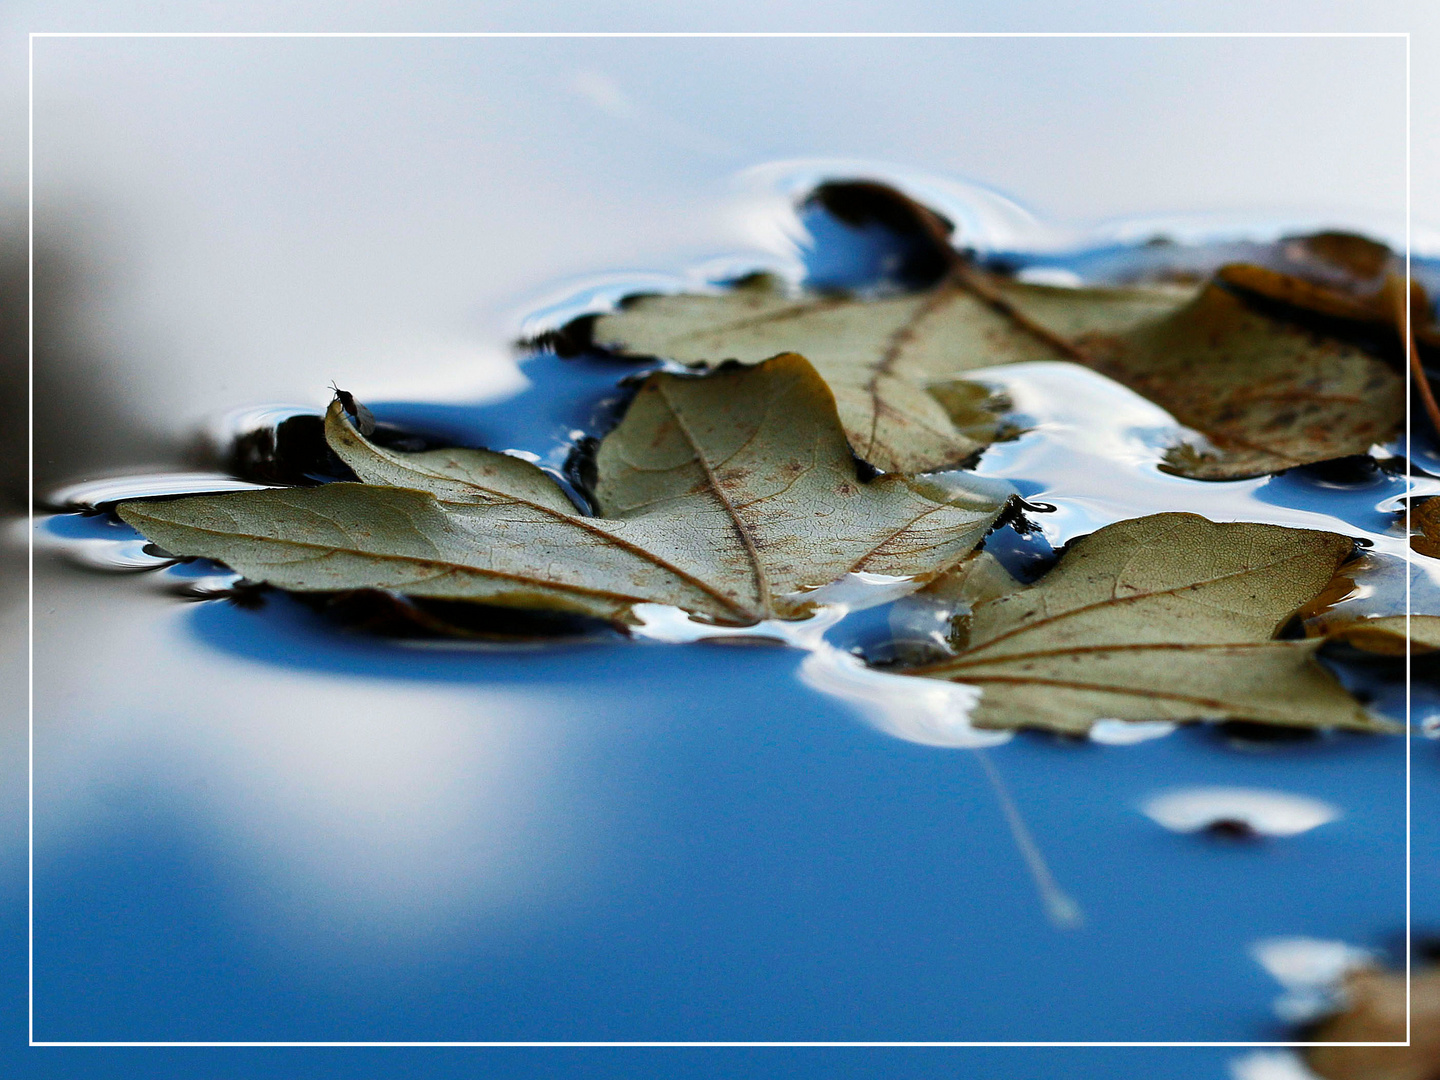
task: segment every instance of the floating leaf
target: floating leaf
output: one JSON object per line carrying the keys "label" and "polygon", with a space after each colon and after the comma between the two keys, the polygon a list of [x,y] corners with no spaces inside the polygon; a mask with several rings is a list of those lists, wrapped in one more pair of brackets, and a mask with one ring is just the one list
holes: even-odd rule
{"label": "floating leaf", "polygon": [[1431,1080],[1440,1075],[1440,968],[1426,966],[1415,969],[1409,984],[1409,1028],[1407,1037],[1407,981],[1404,972],[1388,972],[1367,968],[1349,974],[1343,986],[1346,1009],[1304,1033],[1304,1041],[1326,1043],[1403,1043],[1409,1040],[1410,1046],[1331,1045],[1306,1048],[1304,1052],[1309,1070],[1325,1080]]}
{"label": "floating leaf", "polygon": [[1371,718],[1314,658],[1322,640],[1275,640],[1275,636],[1303,604],[1324,589],[1352,549],[1352,541],[1336,534],[1249,523],[1217,524],[1192,514],[1166,513],[1115,523],[1071,544],[1057,566],[1034,585],[997,589],[992,574],[981,575],[978,591],[960,589],[972,609],[956,630],[957,656],[910,671],[914,675],[966,683],[984,691],[972,722],[981,727],[1036,727],[1079,735],[1100,719],[1187,721],[1199,719],[1247,720],[1281,725],[1387,731],[1393,726]]}
{"label": "floating leaf", "polygon": [[1081,339],[1093,366],[1161,405],[1183,424],[1203,432],[1214,445],[1214,452],[1198,452],[1185,445],[1171,450],[1166,459],[1171,470],[1197,479],[1229,479],[1272,472],[1293,466],[1369,452],[1371,447],[1392,437],[1400,429],[1404,407],[1404,380],[1383,362],[1340,340],[1322,337],[1300,327],[1253,310],[1233,293],[1212,283],[1184,307],[1162,319],[1108,339],[1093,335]]}
{"label": "floating leaf", "polygon": [[1440,558],[1440,498],[1428,498],[1423,501],[1412,504],[1410,510],[1410,520],[1412,529],[1417,530],[1410,538],[1410,548],[1419,554],[1432,558]]}
{"label": "floating leaf", "polygon": [[[952,466],[1000,436],[1003,401],[989,406],[990,420],[958,422],[945,398],[965,372],[1001,364],[1056,359],[1084,363],[1150,398],[1209,439],[1212,448],[1174,447],[1166,460],[1171,471],[1199,479],[1234,479],[1367,451],[1399,430],[1403,419],[1404,383],[1396,371],[1358,347],[1253,308],[1224,283],[1338,303],[1371,319],[1371,298],[1355,299],[1261,267],[1228,267],[1207,287],[1060,288],[1028,284],[985,272],[951,251],[951,269],[934,287],[915,293],[874,297],[808,293],[791,296],[763,277],[719,295],[634,296],[589,328],[593,344],[628,355],[663,357],[689,364],[752,363],[786,349],[807,355],[835,392],[848,437],[860,456],[885,471],[923,471]],[[912,212],[919,232],[927,219]],[[939,251],[942,235],[925,250]]]}
{"label": "floating leaf", "polygon": [[954,483],[889,475],[861,482],[826,385],[803,358],[787,354],[750,369],[731,369],[703,378],[658,374],[647,379],[618,426],[598,447],[594,496],[601,516],[582,515],[544,471],[526,461],[489,451],[455,449],[409,454],[385,450],[362,437],[333,403],[326,419],[326,440],[362,482],[122,504],[120,516],[170,552],[216,559],[253,579],[300,592],[384,588],[412,596],[471,600],[524,608],[551,608],[625,622],[637,603],[667,604],[725,625],[801,617],[809,611],[805,593],[855,571],[929,579],[969,553],[995,521],[1004,501]]}
{"label": "floating leaf", "polygon": [[1112,333],[1172,307],[1189,293],[1171,289],[1069,290],[996,283],[1000,306],[953,277],[925,292],[865,300],[840,296],[788,295],[766,279],[719,295],[644,296],[628,300],[620,312],[599,318],[591,332],[596,345],[630,355],[659,356],[689,364],[713,364],[732,359],[748,365],[787,349],[807,356],[834,391],[847,436],[860,457],[887,472],[921,472],[953,467],[999,436],[1007,404],[999,400],[985,407],[990,392],[956,377],[967,371],[998,364],[1074,358],[1049,334],[1025,329],[1002,303],[1017,290],[1055,322]]}
{"label": "floating leaf", "polygon": [[1408,620],[1404,615],[1372,617],[1342,623],[1330,623],[1322,627],[1326,639],[1343,641],[1361,650],[1381,655],[1402,656],[1406,653],[1407,631],[1411,652],[1422,654],[1440,651],[1440,616],[1412,614]]}

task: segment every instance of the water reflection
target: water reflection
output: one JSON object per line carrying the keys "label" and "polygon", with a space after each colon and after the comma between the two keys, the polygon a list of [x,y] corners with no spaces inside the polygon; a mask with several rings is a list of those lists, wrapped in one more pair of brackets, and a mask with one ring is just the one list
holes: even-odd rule
{"label": "water reflection", "polygon": [[1091,741],[1108,745],[1128,745],[1166,736],[1176,730],[1178,725],[1164,721],[1127,721],[1112,719],[1100,719],[1093,724],[1088,734]]}
{"label": "water reflection", "polygon": [[[66,723],[49,722],[39,732],[45,811],[36,822],[41,850],[58,851],[80,843],[107,819],[103,806],[117,795],[129,802],[128,776],[179,795],[189,816],[223,835],[225,846],[248,865],[242,879],[271,902],[283,896],[286,917],[304,922],[383,926],[406,937],[458,930],[461,914],[537,903],[556,880],[583,877],[588,859],[567,823],[588,814],[554,782],[554,755],[575,739],[552,695],[473,681],[462,687],[394,680],[393,671],[358,663],[340,679],[272,668],[262,678],[232,650],[216,653],[192,633],[193,620],[228,622],[225,606],[175,607],[158,623],[145,614],[153,602],[117,584],[58,599],[38,629],[40,691],[67,700]],[[117,641],[111,627],[144,616],[148,632]],[[58,686],[68,667],[63,656],[85,656],[84,679]],[[282,643],[267,634],[255,640],[267,660],[285,652]],[[70,626],[62,648],[51,627]]]}
{"label": "water reflection", "polygon": [[799,669],[800,678],[809,686],[840,698],[886,734],[911,742],[935,747],[972,749],[1003,744],[1011,738],[1011,732],[975,729],[969,719],[982,694],[978,688],[939,680],[923,679],[883,672],[870,667],[859,657],[824,644],[806,656]]}
{"label": "water reflection", "polygon": [[1189,833],[1221,829],[1240,830],[1252,835],[1275,837],[1296,836],[1341,817],[1340,809],[1320,800],[1278,791],[1214,787],[1185,789],[1163,793],[1147,799],[1140,809],[1159,825],[1176,832]]}
{"label": "water reflection", "polygon": [[1276,1016],[1287,1024],[1298,1025],[1319,1019],[1343,1006],[1342,986],[1346,976],[1357,970],[1375,966],[1377,961],[1376,953],[1342,942],[1300,937],[1261,940],[1250,949],[1253,958],[1284,987],[1285,992],[1273,1003]]}
{"label": "water reflection", "polygon": [[1283,1050],[1255,1050],[1233,1060],[1228,1067],[1231,1080],[1320,1080],[1294,1051]]}

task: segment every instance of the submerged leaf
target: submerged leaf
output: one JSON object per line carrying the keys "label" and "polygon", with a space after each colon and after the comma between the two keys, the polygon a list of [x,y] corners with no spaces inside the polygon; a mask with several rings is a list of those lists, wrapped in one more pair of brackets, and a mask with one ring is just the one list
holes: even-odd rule
{"label": "submerged leaf", "polygon": [[984,691],[972,721],[981,727],[1036,727],[1079,735],[1100,719],[1187,721],[1201,719],[1247,720],[1281,725],[1387,731],[1392,726],[1370,717],[1314,658],[1321,640],[1275,640],[1275,636],[1303,604],[1323,589],[1352,550],[1352,541],[1336,534],[1247,523],[1217,524],[1192,514],[1168,513],[1115,523],[1073,543],[1055,568],[1034,585],[997,589],[992,574],[981,575],[977,593],[963,585],[960,598],[971,601],[971,611],[957,632],[958,655],[909,674],[966,683]]}
{"label": "submerged leaf", "polygon": [[362,483],[120,504],[120,516],[170,552],[216,559],[252,579],[299,591],[387,589],[410,595],[562,610],[625,622],[637,603],[666,604],[726,625],[803,617],[809,610],[805,593],[855,571],[929,579],[969,553],[995,521],[1004,501],[962,487],[891,475],[860,482],[826,385],[802,357],[787,354],[750,369],[728,370],[703,378],[658,374],[647,379],[618,426],[599,446],[595,495],[600,517],[582,515],[547,474],[527,461],[489,451],[453,449],[406,454],[380,448],[355,431],[335,402],[326,418],[326,440]]}
{"label": "submerged leaf", "polygon": [[[1166,459],[1170,470],[1199,480],[1240,478],[1367,451],[1399,430],[1403,419],[1404,381],[1396,371],[1354,345],[1316,333],[1245,303],[1230,286],[1314,309],[1340,306],[1349,317],[1371,319],[1373,303],[1262,267],[1230,266],[1206,287],[1061,288],[1023,283],[970,266],[953,252],[950,272],[924,292],[873,298],[813,293],[794,295],[753,283],[718,295],[633,296],[618,312],[596,319],[591,332],[595,345],[628,355],[663,357],[689,364],[751,363],[788,349],[808,356],[836,394],[842,421],[858,455],[885,471],[922,471],[952,466],[997,439],[1003,402],[988,407],[989,419],[977,424],[971,407],[963,422],[950,408],[958,378],[975,369],[1026,361],[1065,360],[1085,364],[1141,393],[1208,438],[1211,449],[1176,446]],[[1339,241],[1318,248],[1341,267],[1365,264],[1365,250]],[[961,397],[973,406],[974,389]]]}

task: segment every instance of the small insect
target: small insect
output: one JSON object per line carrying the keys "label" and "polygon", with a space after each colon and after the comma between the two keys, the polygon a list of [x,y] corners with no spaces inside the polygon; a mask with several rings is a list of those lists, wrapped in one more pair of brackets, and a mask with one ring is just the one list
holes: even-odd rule
{"label": "small insect", "polygon": [[331,388],[342,407],[350,416],[361,435],[367,437],[374,433],[376,425],[373,415],[367,407],[356,401],[354,397],[350,392],[341,389],[332,382]]}

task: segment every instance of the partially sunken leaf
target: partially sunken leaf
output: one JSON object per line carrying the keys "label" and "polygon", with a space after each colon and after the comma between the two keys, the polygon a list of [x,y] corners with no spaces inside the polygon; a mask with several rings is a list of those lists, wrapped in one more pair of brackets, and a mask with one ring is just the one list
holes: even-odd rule
{"label": "partially sunken leaf", "polygon": [[703,378],[654,375],[643,386],[618,427],[601,443],[597,461],[599,518],[580,514],[544,471],[520,459],[477,449],[400,454],[369,443],[333,404],[326,420],[326,440],[362,483],[121,504],[119,515],[169,552],[217,559],[252,579],[299,591],[386,589],[414,596],[473,600],[518,607],[556,609],[625,622],[639,603],[668,604],[721,624],[742,625],[769,618],[794,619],[809,612],[805,593],[854,571],[929,579],[969,553],[997,518],[1003,504],[991,497],[891,476],[860,482],[828,389],[804,358],[787,354],[750,369],[731,369]]}
{"label": "partially sunken leaf", "polygon": [[1072,543],[1057,566],[1034,585],[997,590],[992,573],[979,578],[981,591],[957,634],[958,655],[909,673],[970,684],[984,691],[971,721],[981,727],[1035,727],[1079,735],[1100,719],[1183,721],[1205,719],[1248,720],[1282,725],[1388,731],[1392,726],[1371,718],[1314,658],[1321,640],[1275,640],[1275,635],[1303,604],[1323,589],[1352,550],[1351,540],[1334,534],[1248,523],[1217,524],[1192,514],[1168,513],[1120,522]]}
{"label": "partially sunken leaf", "polygon": [[1408,619],[1403,615],[1366,618],[1344,623],[1324,625],[1323,632],[1327,639],[1342,641],[1364,651],[1386,656],[1404,656],[1408,637],[1409,649],[1418,655],[1440,651],[1440,616],[1411,614]]}
{"label": "partially sunken leaf", "polygon": [[[1404,383],[1398,372],[1354,345],[1318,334],[1246,304],[1231,288],[1346,318],[1373,319],[1375,303],[1265,268],[1224,267],[1218,281],[1200,290],[1175,286],[1070,289],[1028,284],[984,272],[951,251],[949,273],[925,291],[872,298],[814,293],[794,295],[757,283],[716,295],[640,296],[593,323],[594,344],[626,355],[663,357],[690,364],[753,363],[786,349],[807,355],[837,395],[842,423],[858,455],[885,471],[924,471],[952,466],[1001,435],[1002,401],[988,405],[990,418],[976,424],[973,405],[978,390],[960,394],[969,409],[958,416],[952,405],[963,373],[995,365],[1057,359],[1087,364],[1144,395],[1208,438],[1211,448],[1174,447],[1166,460],[1171,471],[1198,479],[1228,479],[1264,474],[1293,466],[1366,452],[1398,431],[1403,420]],[[1368,241],[1346,237],[1319,248],[1342,269],[1365,263]],[[945,251],[939,226],[929,251]]]}

